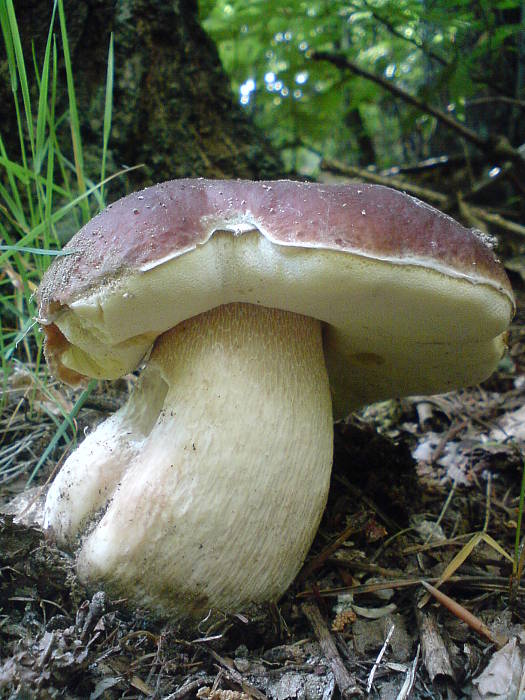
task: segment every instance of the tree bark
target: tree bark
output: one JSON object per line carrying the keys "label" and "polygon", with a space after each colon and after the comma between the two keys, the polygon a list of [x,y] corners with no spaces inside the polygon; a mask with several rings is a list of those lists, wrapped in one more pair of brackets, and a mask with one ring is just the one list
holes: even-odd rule
{"label": "tree bark", "polygon": [[[199,24],[196,0],[64,0],[67,27],[88,173],[96,178],[101,154],[107,57],[111,31],[115,41],[115,65],[113,125],[110,143],[109,171],[141,163],[145,166],[128,174],[131,189],[171,178],[200,176],[220,178],[272,178],[282,174],[282,166],[277,155],[234,101],[227,77],[222,68],[215,46]],[[27,65],[31,66],[31,45],[35,46],[37,61],[42,62],[52,6],[48,0],[27,0],[15,5]],[[9,155],[16,158],[16,124],[5,58],[0,67],[0,118],[3,124],[2,135],[10,134],[15,137],[14,144],[8,144]],[[66,111],[65,79],[60,79],[59,107]],[[59,35],[58,20],[55,20],[55,34]]]}

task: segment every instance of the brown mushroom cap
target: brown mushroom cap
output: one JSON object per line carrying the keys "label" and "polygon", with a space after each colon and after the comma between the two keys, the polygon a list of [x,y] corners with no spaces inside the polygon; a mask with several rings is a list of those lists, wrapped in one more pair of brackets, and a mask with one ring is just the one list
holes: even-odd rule
{"label": "brown mushroom cap", "polygon": [[38,293],[40,321],[46,333],[46,354],[53,370],[65,381],[76,384],[86,376],[114,378],[135,368],[158,335],[190,317],[222,304],[241,302],[273,307],[320,319],[325,327],[325,353],[337,416],[360,404],[392,396],[442,391],[482,380],[492,371],[504,348],[503,337],[515,308],[509,281],[482,233],[465,228],[446,215],[405,194],[378,185],[329,185],[292,182],[209,181],[200,179],[169,181],[133,194],[111,205],[76,234],[65,249],[73,253],[57,259],[46,272]]}

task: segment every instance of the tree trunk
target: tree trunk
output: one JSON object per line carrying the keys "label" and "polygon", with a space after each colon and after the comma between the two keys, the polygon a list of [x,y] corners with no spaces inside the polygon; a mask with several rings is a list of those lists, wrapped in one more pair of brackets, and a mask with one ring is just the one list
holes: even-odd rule
{"label": "tree trunk", "polygon": [[[234,101],[214,44],[199,25],[196,0],[119,0],[64,0],[66,19],[88,172],[96,179],[101,152],[107,58],[110,33],[115,35],[115,73],[112,135],[110,141],[110,171],[142,162],[145,166],[128,174],[131,189],[171,178],[200,176],[220,178],[272,178],[282,174],[282,166],[277,155]],[[28,0],[15,6],[27,65],[30,65],[31,43],[35,45],[37,60],[42,62],[52,6],[48,0]],[[0,116],[3,136],[17,136],[9,78],[4,60],[0,68]],[[67,96],[59,95],[59,106],[67,110]],[[15,145],[8,145],[9,155],[16,157]],[[64,78],[59,88],[66,89]],[[57,19],[54,30],[59,34]]]}

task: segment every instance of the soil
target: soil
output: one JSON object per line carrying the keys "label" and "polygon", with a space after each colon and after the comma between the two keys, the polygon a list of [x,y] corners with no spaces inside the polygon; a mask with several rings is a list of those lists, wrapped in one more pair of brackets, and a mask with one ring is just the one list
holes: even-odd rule
{"label": "soil", "polygon": [[[113,600],[100,591],[86,591],[75,578],[73,557],[48,543],[39,528],[15,523],[11,514],[0,515],[0,696],[7,698],[206,698],[224,700],[304,698],[310,700],[367,695],[374,698],[515,697],[522,679],[525,606],[520,578],[523,560],[513,567],[523,464],[525,378],[525,295],[518,288],[519,312],[510,334],[509,353],[493,377],[480,387],[437,397],[419,397],[375,405],[337,426],[331,493],[323,522],[301,573],[278,605],[210,621],[203,619],[193,630],[153,620],[146,610],[128,610],[125,600]],[[70,408],[76,397],[55,384],[44,390],[23,366],[11,377],[1,420],[2,464],[9,476],[0,485],[0,498],[5,504],[24,489],[29,475],[56,432],[56,400]],[[92,395],[77,417],[79,434],[111,413],[122,401],[128,388],[120,381]],[[41,497],[42,487],[70,448],[61,441],[48,456],[26,501]],[[449,597],[439,602],[420,581],[424,580]]]}

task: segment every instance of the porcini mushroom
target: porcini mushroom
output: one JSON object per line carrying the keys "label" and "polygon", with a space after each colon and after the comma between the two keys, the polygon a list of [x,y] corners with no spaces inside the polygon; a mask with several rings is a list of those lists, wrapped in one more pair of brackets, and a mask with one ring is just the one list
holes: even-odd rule
{"label": "porcini mushroom", "polygon": [[510,284],[485,237],[408,195],[375,185],[326,185],[291,182],[206,181],[201,179],[166,182],[123,198],[94,218],[66,246],[72,253],[54,261],[39,288],[40,320],[46,334],[45,351],[50,368],[72,386],[90,377],[113,379],[132,371],[147,357],[140,380],[125,406],[94,430],[68,459],[48,491],[44,523],[60,544],[78,548],[77,567],[83,581],[97,582],[164,615],[198,615],[210,608],[238,611],[248,604],[276,600],[289,586],[305,558],[325,507],[332,461],[332,422],[359,406],[390,397],[445,391],[484,380],[494,369],[504,350],[504,336],[515,307]]}

